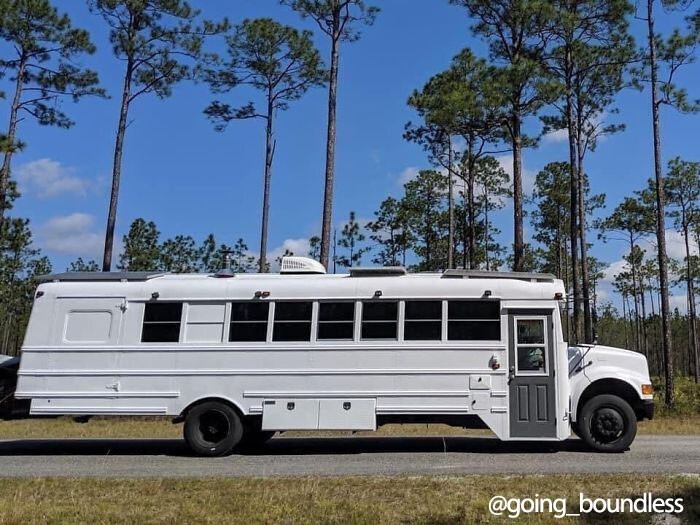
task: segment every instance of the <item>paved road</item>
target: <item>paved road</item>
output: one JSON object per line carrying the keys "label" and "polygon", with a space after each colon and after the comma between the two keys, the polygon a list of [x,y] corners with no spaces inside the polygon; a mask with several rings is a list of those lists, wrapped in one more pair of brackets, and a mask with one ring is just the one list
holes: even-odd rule
{"label": "paved road", "polygon": [[0,440],[0,476],[103,476],[126,477],[163,476],[252,476],[319,475],[475,474],[510,473],[544,474],[553,473],[689,473],[700,474],[700,436],[639,436],[629,451],[623,454],[596,454],[586,450],[580,441],[573,440],[551,446],[540,443],[505,443],[489,437],[396,437],[276,438],[255,452],[223,458],[199,458],[189,456],[183,442],[176,440],[93,440],[85,439],[63,440]]}

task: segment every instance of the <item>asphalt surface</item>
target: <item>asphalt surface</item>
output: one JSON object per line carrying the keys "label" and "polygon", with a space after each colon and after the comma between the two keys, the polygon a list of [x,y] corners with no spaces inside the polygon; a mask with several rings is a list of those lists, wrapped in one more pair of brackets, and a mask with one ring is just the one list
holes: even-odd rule
{"label": "asphalt surface", "polygon": [[387,437],[275,438],[257,450],[222,458],[206,458],[192,457],[181,440],[74,439],[68,440],[0,440],[0,477],[60,476],[79,477],[160,477],[217,476],[240,477],[314,475],[333,476],[347,475],[490,474],[616,473],[685,473],[700,474],[700,436],[638,436],[629,451],[622,454],[602,454],[590,452],[578,439],[555,444],[533,443],[508,443],[487,437]]}

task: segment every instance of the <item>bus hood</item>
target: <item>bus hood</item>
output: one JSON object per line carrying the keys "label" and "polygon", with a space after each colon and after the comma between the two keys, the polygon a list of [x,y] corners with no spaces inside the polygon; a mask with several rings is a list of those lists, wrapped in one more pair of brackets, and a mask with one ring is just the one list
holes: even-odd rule
{"label": "bus hood", "polygon": [[575,346],[569,347],[569,353],[570,375],[574,375],[581,371],[591,382],[603,378],[617,378],[627,381],[639,389],[642,384],[651,384],[646,356],[640,353],[619,348],[601,345],[592,345],[590,346]]}

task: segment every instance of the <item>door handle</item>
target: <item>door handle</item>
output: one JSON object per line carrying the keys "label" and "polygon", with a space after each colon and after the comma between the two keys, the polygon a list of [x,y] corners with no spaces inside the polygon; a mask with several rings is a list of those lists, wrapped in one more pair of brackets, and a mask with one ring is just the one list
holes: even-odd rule
{"label": "door handle", "polygon": [[510,383],[515,377],[515,368],[516,367],[512,366],[509,368],[508,379],[508,383]]}

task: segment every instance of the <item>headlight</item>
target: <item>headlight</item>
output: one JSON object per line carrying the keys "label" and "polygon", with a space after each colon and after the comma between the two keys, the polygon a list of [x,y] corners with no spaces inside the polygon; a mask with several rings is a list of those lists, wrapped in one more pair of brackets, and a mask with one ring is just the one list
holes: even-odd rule
{"label": "headlight", "polygon": [[651,384],[642,384],[641,387],[641,391],[643,395],[653,395],[653,385]]}

